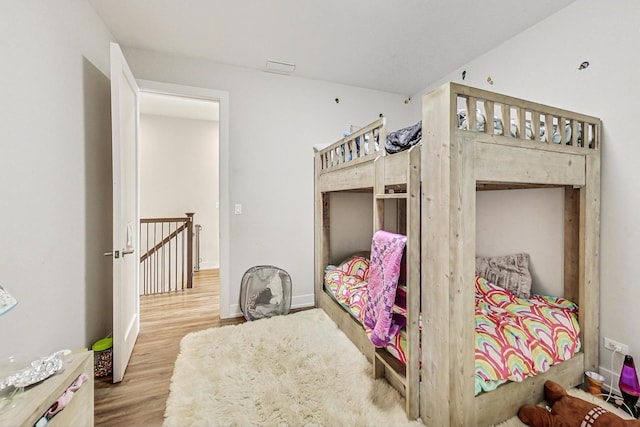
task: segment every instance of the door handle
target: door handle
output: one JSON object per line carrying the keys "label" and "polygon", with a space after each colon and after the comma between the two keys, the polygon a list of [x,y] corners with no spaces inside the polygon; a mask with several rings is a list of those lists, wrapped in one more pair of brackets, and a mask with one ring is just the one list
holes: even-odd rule
{"label": "door handle", "polygon": [[[103,255],[106,256],[112,256],[115,258],[119,258],[120,254],[120,251],[115,251],[115,255],[114,256],[114,252],[104,252]],[[134,249],[129,249],[131,250],[122,250],[122,255],[132,254],[134,253]]]}
{"label": "door handle", "polygon": [[111,252],[104,252],[103,255],[106,256],[111,256],[116,259],[118,259],[120,256],[120,251],[116,251],[118,250]]}

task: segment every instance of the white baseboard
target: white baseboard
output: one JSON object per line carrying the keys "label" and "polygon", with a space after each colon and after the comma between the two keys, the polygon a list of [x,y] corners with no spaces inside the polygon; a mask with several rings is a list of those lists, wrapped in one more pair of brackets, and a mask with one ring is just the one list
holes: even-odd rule
{"label": "white baseboard", "polygon": [[315,298],[314,294],[306,294],[308,295],[293,296],[292,301],[291,308],[295,309],[302,308],[313,307],[315,304]]}
{"label": "white baseboard", "polygon": [[220,268],[219,263],[220,262],[212,261],[202,261],[200,264],[200,270],[213,269],[218,269]]}
{"label": "white baseboard", "polygon": [[230,304],[229,307],[229,311],[228,309],[229,316],[224,317],[227,318],[243,317],[243,314],[240,308],[240,305],[236,303],[237,304]]}

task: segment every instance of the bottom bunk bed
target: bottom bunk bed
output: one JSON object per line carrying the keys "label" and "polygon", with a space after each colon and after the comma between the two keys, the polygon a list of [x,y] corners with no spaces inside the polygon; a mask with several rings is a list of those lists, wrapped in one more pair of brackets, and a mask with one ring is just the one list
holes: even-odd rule
{"label": "bottom bunk bed", "polygon": [[[578,308],[574,303],[564,298],[542,295],[532,295],[528,298],[520,298],[508,290],[494,284],[482,277],[476,275],[475,282],[476,297],[475,306],[475,395],[492,391],[508,381],[520,382],[529,377],[548,371],[550,367],[571,359],[581,350],[580,329],[577,318]],[[339,265],[327,265],[325,276],[325,292],[359,323],[364,326],[365,309],[368,299],[369,259],[355,255]],[[406,365],[406,335],[404,330],[399,330],[383,348],[393,358],[396,366]],[[400,316],[406,315],[406,292],[400,284],[395,296],[394,313]]]}

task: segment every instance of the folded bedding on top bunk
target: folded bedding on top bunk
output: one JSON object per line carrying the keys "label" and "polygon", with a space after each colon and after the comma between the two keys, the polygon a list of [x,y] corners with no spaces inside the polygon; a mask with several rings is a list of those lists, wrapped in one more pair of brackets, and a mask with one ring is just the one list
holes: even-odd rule
{"label": "folded bedding on top bunk", "polygon": [[387,153],[392,154],[406,150],[421,142],[422,132],[422,121],[416,122],[416,124],[388,133],[385,145],[385,149]]}
{"label": "folded bedding on top bunk", "polygon": [[[476,132],[485,132],[486,118],[480,109],[476,109]],[[467,116],[467,112],[464,108],[457,112],[458,120],[458,129],[468,129]],[[494,126],[494,135],[504,135],[504,128],[502,119],[498,117],[493,117]],[[511,117],[509,130],[511,137],[520,138],[520,130],[515,119]],[[558,125],[554,123],[552,131],[551,142],[555,144],[560,144],[562,140],[561,134],[558,130]],[[538,141],[548,142],[548,135],[546,131],[546,123],[543,121],[540,122]],[[525,131],[526,139],[534,140],[532,122],[528,118],[525,122]],[[569,121],[565,121],[565,133],[564,137],[565,141],[570,141],[572,134],[572,129]],[[579,122],[577,125],[577,142],[578,146],[582,146],[582,126]],[[589,143],[592,144],[592,138],[589,136]]]}
{"label": "folded bedding on top bunk", "polygon": [[[578,307],[572,302],[560,297],[533,295],[528,299],[515,297],[512,293],[493,284],[480,276],[476,276],[475,285],[476,292],[475,305],[475,394],[493,390],[506,381],[522,381],[526,378],[548,370],[551,366],[573,357],[581,348],[577,317]],[[330,295],[363,325],[364,307],[367,303],[367,292],[370,262],[363,257],[353,257],[339,266],[328,266],[325,270],[325,287]],[[406,336],[402,329],[384,348],[405,365]],[[404,288],[399,286],[393,310],[395,314],[406,315],[406,295]]]}

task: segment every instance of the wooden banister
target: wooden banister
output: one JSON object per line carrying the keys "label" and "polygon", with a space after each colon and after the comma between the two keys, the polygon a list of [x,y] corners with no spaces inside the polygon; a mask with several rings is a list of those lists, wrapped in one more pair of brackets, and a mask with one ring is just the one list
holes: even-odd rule
{"label": "wooden banister", "polygon": [[[144,262],[147,258],[155,253],[168,243],[173,239],[177,237],[178,234],[187,228],[187,222],[178,228],[163,239],[160,242],[150,249],[140,257],[140,263]],[[146,223],[165,222],[178,222],[176,221],[149,221]],[[184,221],[184,218],[180,219]]]}
{"label": "wooden banister", "polygon": [[194,213],[185,213],[188,217],[187,228],[187,264],[189,267],[189,271],[187,277],[187,288],[192,288],[193,284],[193,219]]}
{"label": "wooden banister", "polygon": [[[142,294],[163,292],[181,289],[193,287],[193,229],[194,213],[188,212],[185,217],[142,218],[139,223],[148,225],[143,229],[141,226],[141,240],[145,234],[147,245],[146,252],[140,256],[141,269],[144,275]],[[156,236],[158,224],[160,225],[160,236]],[[165,226],[168,226],[168,234],[166,234]],[[176,228],[171,231],[173,224]],[[152,277],[149,281],[147,276]],[[153,244],[149,248],[149,243]]]}

